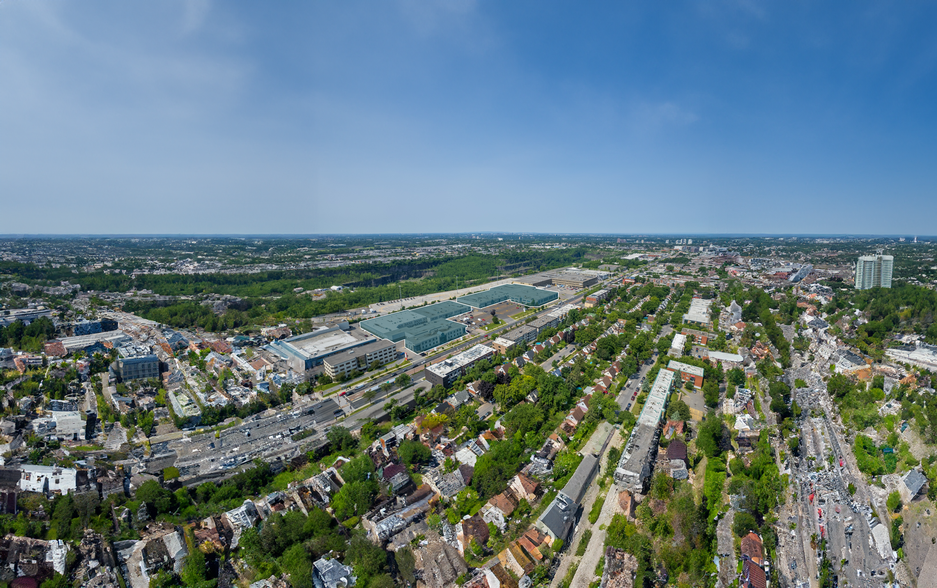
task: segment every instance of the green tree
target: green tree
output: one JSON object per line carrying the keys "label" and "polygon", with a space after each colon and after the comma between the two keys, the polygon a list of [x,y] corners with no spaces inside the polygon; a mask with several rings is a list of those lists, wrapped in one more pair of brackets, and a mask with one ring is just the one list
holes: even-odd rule
{"label": "green tree", "polygon": [[349,431],[345,428],[339,425],[335,425],[327,432],[327,438],[334,450],[342,452],[352,449],[358,444]]}
{"label": "green tree", "polygon": [[407,546],[396,551],[395,556],[397,566],[402,578],[409,584],[414,584],[416,581],[414,571],[415,573],[415,558],[411,548]]}
{"label": "green tree", "polygon": [[491,444],[491,450],[477,459],[472,480],[472,485],[481,497],[486,499],[503,491],[507,486],[508,480],[517,472],[522,459],[524,446],[511,440],[498,441]]}
{"label": "green tree", "polygon": [[888,495],[887,500],[887,505],[888,509],[892,512],[899,512],[902,506],[902,502],[900,494],[895,490]]}
{"label": "green tree", "polygon": [[544,415],[542,410],[535,405],[528,403],[524,403],[518,405],[513,408],[504,416],[503,421],[510,435],[519,433],[523,436],[532,431],[535,432],[539,430],[544,420]]}
{"label": "green tree", "polygon": [[366,481],[355,481],[347,483],[337,492],[333,498],[332,507],[337,517],[342,520],[355,516],[360,516],[366,513],[370,507],[373,499],[377,492],[377,483],[371,479]]}
{"label": "green tree", "polygon": [[671,403],[669,411],[669,418],[674,420],[685,421],[690,420],[691,416],[689,407],[683,400],[677,399]]}
{"label": "green tree", "polygon": [[365,481],[374,479],[375,470],[374,465],[369,456],[365,454],[352,459],[341,467],[341,475],[345,483]]}
{"label": "green tree", "polygon": [[362,586],[368,586],[371,578],[379,575],[385,570],[388,554],[384,549],[368,540],[363,534],[355,534],[352,538],[346,553],[346,565],[351,565],[358,579]]}
{"label": "green tree", "polygon": [[751,531],[758,529],[757,521],[753,515],[747,512],[740,511],[735,513],[732,528],[736,536],[743,537]]}
{"label": "green tree", "polygon": [[313,588],[312,571],[313,566],[308,554],[301,543],[297,543],[288,548],[283,554],[281,558],[281,564],[283,568],[290,576],[290,585],[294,588]]}
{"label": "green tree", "polygon": [[701,449],[708,457],[715,457],[720,455],[727,449],[728,443],[728,431],[723,422],[715,413],[711,412],[703,422],[700,428],[697,440],[697,447]]}
{"label": "green tree", "polygon": [[711,407],[717,406],[719,401],[720,392],[718,383],[711,379],[707,379],[702,388],[704,398],[707,405]]}
{"label": "green tree", "polygon": [[161,487],[159,483],[154,480],[149,480],[141,484],[135,495],[136,499],[146,503],[157,514],[165,514],[171,512],[174,508],[174,494],[168,490]]}
{"label": "green tree", "polygon": [[425,445],[417,441],[407,439],[402,442],[398,448],[398,454],[403,462],[408,465],[419,464],[424,464],[428,463],[431,457],[431,450]]}
{"label": "green tree", "polygon": [[744,371],[740,368],[732,368],[727,373],[727,378],[728,382],[736,386],[744,386],[745,382],[745,375]]}

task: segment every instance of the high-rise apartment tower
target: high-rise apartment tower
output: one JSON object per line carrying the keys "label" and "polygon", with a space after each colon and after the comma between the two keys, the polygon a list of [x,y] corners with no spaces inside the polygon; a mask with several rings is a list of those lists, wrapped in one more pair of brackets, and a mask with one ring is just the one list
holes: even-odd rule
{"label": "high-rise apartment tower", "polygon": [[891,288],[893,265],[893,256],[889,255],[884,255],[880,249],[875,256],[861,256],[858,260],[856,267],[855,278],[855,288],[861,290],[876,287]]}

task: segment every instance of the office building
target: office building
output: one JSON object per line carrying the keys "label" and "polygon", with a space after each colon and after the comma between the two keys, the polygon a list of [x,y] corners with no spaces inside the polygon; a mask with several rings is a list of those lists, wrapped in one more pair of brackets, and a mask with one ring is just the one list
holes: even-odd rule
{"label": "office building", "polygon": [[546,286],[550,285],[559,286],[564,286],[579,289],[586,288],[595,284],[599,281],[608,277],[608,272],[593,270],[573,268],[563,268],[565,269],[552,270],[520,278],[516,281],[534,286]]}
{"label": "office building", "polygon": [[341,375],[346,376],[356,370],[364,371],[374,364],[381,365],[395,361],[397,354],[396,346],[393,342],[382,339],[378,339],[360,346],[354,347],[346,351],[328,356],[324,359],[325,373],[333,379]]}
{"label": "office building", "polygon": [[124,382],[141,379],[158,379],[160,371],[159,368],[159,358],[155,355],[145,355],[136,357],[120,358],[118,361],[118,366],[121,379]]}
{"label": "office building", "polygon": [[479,344],[466,351],[425,368],[426,380],[433,385],[449,386],[456,380],[461,377],[478,362],[491,357],[495,354],[495,350],[485,345]]}
{"label": "office building", "polygon": [[883,255],[880,249],[875,256],[863,256],[859,257],[856,267],[855,278],[855,288],[861,290],[877,287],[887,288],[891,287],[894,257],[890,255]]}
{"label": "office building", "polygon": [[796,283],[801,281],[809,275],[813,270],[813,266],[810,264],[805,264],[789,277],[789,282]]}
{"label": "office building", "polygon": [[322,365],[327,358],[345,353],[355,348],[374,342],[367,334],[350,327],[345,320],[335,325],[319,329],[282,340],[275,340],[264,348],[285,360],[293,371],[301,373]]}

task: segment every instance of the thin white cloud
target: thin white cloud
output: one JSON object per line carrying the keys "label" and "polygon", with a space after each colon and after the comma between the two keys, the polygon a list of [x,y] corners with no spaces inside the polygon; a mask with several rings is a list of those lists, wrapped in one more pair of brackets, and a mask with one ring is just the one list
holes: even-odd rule
{"label": "thin white cloud", "polygon": [[203,24],[204,24],[211,9],[211,0],[185,0],[184,7],[182,25],[182,32],[187,35],[192,34],[200,30]]}

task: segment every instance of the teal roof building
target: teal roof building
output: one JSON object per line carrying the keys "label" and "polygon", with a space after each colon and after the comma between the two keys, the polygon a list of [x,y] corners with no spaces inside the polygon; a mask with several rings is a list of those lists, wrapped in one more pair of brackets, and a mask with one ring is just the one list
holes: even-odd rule
{"label": "teal roof building", "polygon": [[400,311],[392,314],[367,320],[360,323],[361,328],[379,337],[396,342],[404,339],[406,348],[419,353],[428,350],[465,335],[467,328],[463,325],[446,319],[469,312],[471,307],[452,301],[446,301],[419,308]]}
{"label": "teal roof building", "polygon": [[494,287],[486,291],[471,294],[458,298],[458,302],[477,308],[483,308],[506,301],[512,301],[525,306],[541,306],[559,298],[558,293],[531,286],[518,284],[507,284]]}

